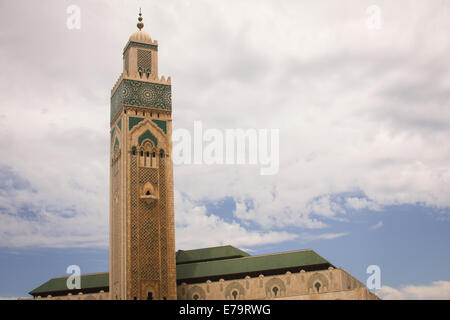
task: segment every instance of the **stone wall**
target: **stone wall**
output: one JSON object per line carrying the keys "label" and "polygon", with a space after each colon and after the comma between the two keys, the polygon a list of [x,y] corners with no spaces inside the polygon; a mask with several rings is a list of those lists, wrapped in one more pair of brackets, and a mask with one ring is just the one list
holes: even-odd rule
{"label": "stone wall", "polygon": [[54,297],[50,295],[45,297],[43,297],[39,296],[34,299],[37,300],[106,300],[110,299],[109,292],[104,292],[103,290],[97,293],[90,293],[82,294],[84,293],[74,294],[75,295],[70,294],[62,296],[56,296]]}
{"label": "stone wall", "polygon": [[[302,270],[297,273],[288,272],[282,275],[266,276],[261,275],[255,278],[246,277],[243,279],[231,280],[207,281],[202,283],[190,284],[183,283],[177,287],[177,300],[256,300],[273,299],[296,300],[375,300],[380,299],[368,290],[363,284],[344,270],[330,267],[328,270],[306,272]],[[38,297],[35,299],[47,300],[51,299],[56,300],[103,300],[110,299],[108,292],[102,291],[98,293],[78,294],[74,295]]]}
{"label": "stone wall", "polygon": [[306,272],[302,270],[297,273],[288,272],[282,275],[266,276],[261,275],[255,278],[245,277],[244,279],[232,280],[207,281],[203,283],[189,284],[183,283],[177,287],[177,295],[179,300],[212,299],[220,300],[277,299],[370,299],[378,299],[375,295],[369,292],[362,283],[342,269],[335,269],[330,267],[328,270]]}

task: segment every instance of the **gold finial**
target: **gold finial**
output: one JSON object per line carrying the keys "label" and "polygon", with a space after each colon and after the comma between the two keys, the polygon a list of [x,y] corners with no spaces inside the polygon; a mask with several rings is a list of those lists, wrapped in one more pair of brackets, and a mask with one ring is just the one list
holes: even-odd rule
{"label": "gold finial", "polygon": [[140,8],[138,20],[139,22],[138,21],[137,26],[139,29],[140,31],[144,26],[144,25],[142,21],[143,20],[141,10],[141,8]]}

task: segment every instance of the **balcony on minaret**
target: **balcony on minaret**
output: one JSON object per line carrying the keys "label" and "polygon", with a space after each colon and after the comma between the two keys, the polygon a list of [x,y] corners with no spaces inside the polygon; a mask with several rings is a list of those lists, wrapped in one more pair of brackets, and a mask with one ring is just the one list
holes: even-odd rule
{"label": "balcony on minaret", "polygon": [[149,181],[142,186],[140,195],[140,199],[142,199],[146,201],[149,204],[158,199],[158,190],[157,186],[152,185]]}

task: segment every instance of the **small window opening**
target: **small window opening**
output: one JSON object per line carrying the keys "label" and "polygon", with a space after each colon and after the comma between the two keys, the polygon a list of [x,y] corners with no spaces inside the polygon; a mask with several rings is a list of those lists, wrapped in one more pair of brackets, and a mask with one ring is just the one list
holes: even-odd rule
{"label": "small window opening", "polygon": [[153,297],[152,292],[148,292],[147,296],[147,300],[153,300]]}
{"label": "small window opening", "polygon": [[318,282],[316,282],[315,285],[314,285],[318,293],[320,290],[321,284]]}
{"label": "small window opening", "polygon": [[274,296],[277,296],[278,291],[279,291],[278,287],[273,287],[272,290],[274,294]]}

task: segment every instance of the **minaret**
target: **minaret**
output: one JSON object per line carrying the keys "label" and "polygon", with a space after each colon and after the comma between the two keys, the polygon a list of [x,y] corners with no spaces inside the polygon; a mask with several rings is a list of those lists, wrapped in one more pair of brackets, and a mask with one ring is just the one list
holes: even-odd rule
{"label": "minaret", "polygon": [[142,30],[144,25],[140,11],[137,26],[139,30],[132,34],[123,51],[123,72],[111,91],[110,192],[110,265],[109,282],[111,299],[176,299],[175,239],[174,228],[173,171],[171,155],[172,145],[171,79],[158,76],[158,43]]}

